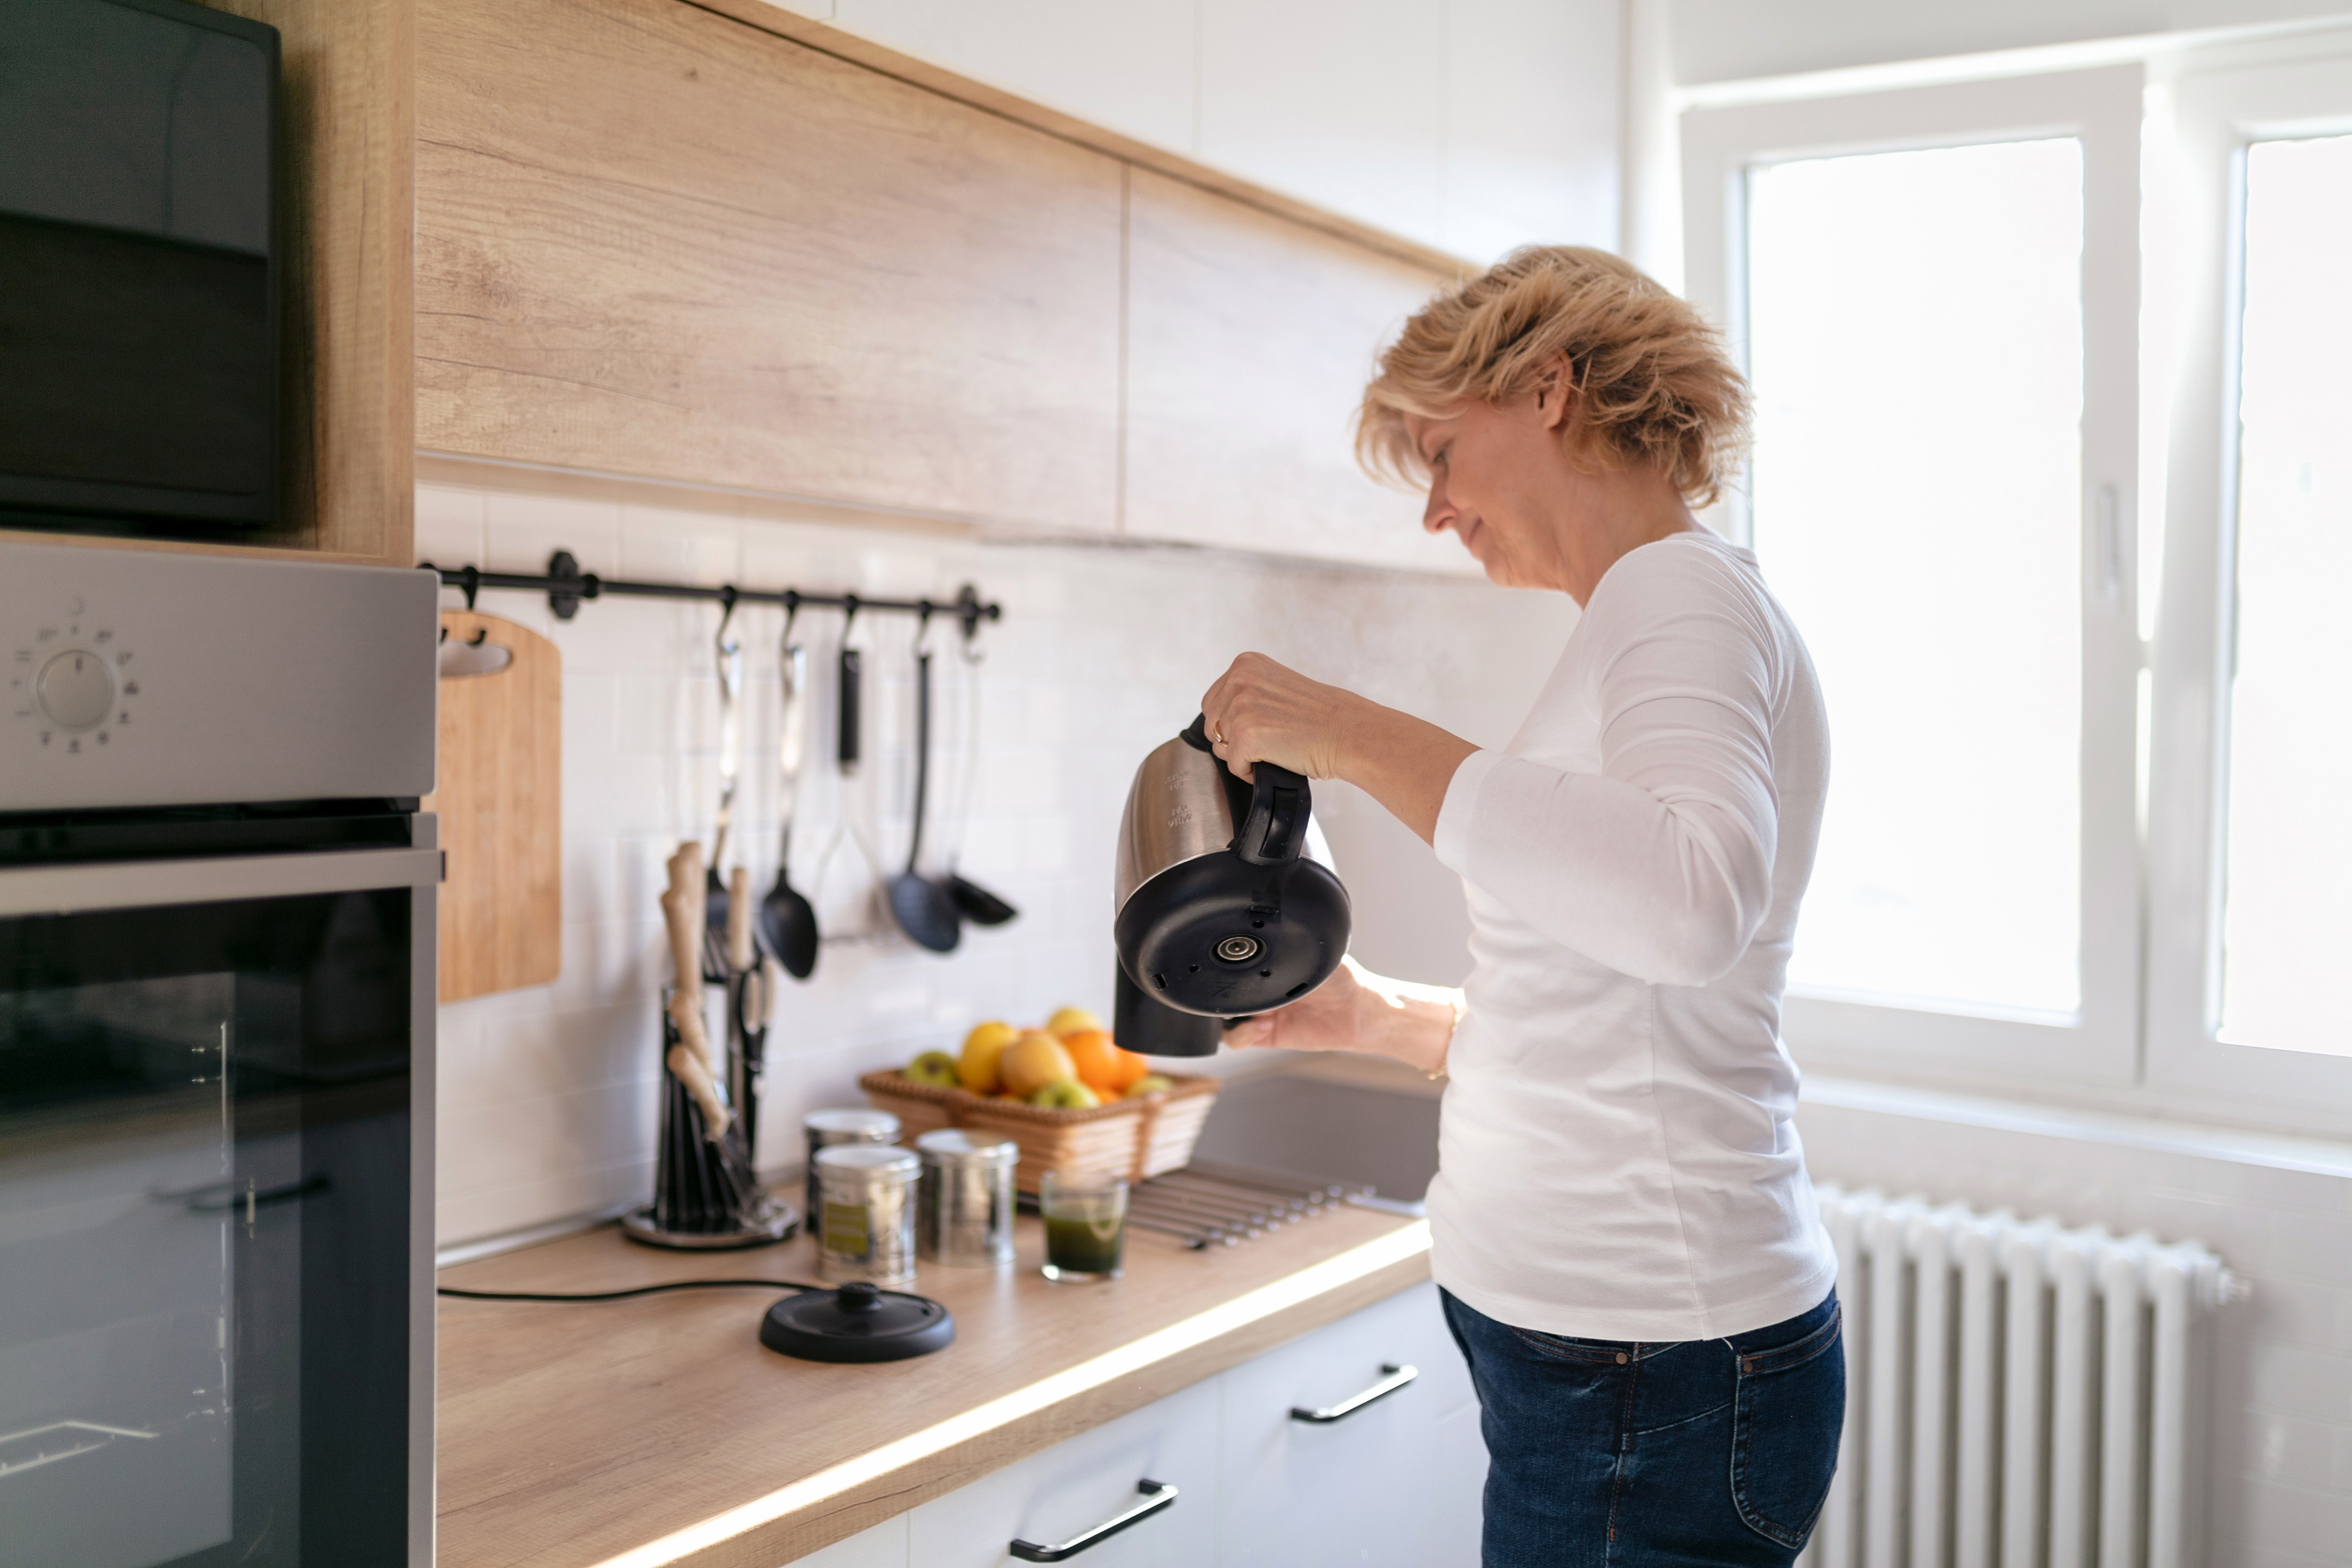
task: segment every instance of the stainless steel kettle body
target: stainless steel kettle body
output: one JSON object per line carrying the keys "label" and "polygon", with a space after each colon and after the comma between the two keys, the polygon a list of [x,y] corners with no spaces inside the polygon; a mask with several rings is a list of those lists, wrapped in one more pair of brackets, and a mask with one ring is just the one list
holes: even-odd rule
{"label": "stainless steel kettle body", "polygon": [[1117,859],[1114,930],[1119,969],[1115,1037],[1129,1049],[1161,1056],[1213,1055],[1222,1035],[1216,1020],[1234,1020],[1276,1008],[1307,993],[1335,971],[1347,949],[1352,918],[1346,890],[1328,864],[1311,851],[1312,786],[1299,774],[1260,762],[1250,784],[1236,778],[1211,751],[1202,721],[1153,751],[1139,768],[1124,812]]}

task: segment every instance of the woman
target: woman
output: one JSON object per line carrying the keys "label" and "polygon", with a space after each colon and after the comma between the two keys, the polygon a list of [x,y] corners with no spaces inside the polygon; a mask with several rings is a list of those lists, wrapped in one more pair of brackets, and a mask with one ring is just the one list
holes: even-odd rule
{"label": "woman", "polygon": [[1307,998],[1234,1031],[1235,1044],[1385,1054],[1446,1079],[1439,1173],[1429,1193],[1433,1273],[1483,1405],[1486,1565],[1789,1564],[1810,1535],[1834,1468],[1844,1388],[1834,1257],[1819,1220],[1792,1121],[1799,1075],[1777,1036],[1786,961],[1817,837],[1829,757],[1822,700],[1804,646],[1747,552],[1700,527],[1690,508],[1714,499],[1744,443],[1748,394],[1713,332],[1690,308],[1620,259],[1588,248],[1528,248],[1421,310],[1382,357],[1362,403],[1358,447],[1370,467],[1427,479],[1426,529],[1453,531],[1497,584],[1564,591],[1583,611],[1548,683],[1511,745],[1497,752],[1250,653],[1235,660],[1202,704],[1221,756],[1244,775],[1257,760],[1359,784],[1428,842],[1467,885],[1475,967],[1459,994],[1391,983],[1349,964]]}

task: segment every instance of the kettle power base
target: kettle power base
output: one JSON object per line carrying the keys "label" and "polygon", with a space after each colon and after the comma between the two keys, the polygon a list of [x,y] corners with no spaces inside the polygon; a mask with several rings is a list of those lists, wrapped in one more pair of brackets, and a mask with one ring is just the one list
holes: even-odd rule
{"label": "kettle power base", "polygon": [[764,1347],[794,1358],[819,1362],[865,1363],[916,1358],[948,1347],[955,1337],[954,1321],[946,1307],[934,1300],[906,1292],[882,1290],[869,1282],[853,1281],[832,1290],[810,1290],[784,1298],[771,1307],[762,1319],[758,1337]]}

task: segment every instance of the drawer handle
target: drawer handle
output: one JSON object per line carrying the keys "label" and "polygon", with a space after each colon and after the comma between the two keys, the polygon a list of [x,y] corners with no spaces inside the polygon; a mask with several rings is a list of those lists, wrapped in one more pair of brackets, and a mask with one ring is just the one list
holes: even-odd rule
{"label": "drawer handle", "polygon": [[1385,1376],[1379,1382],[1339,1404],[1318,1409],[1293,1406],[1290,1415],[1292,1419],[1315,1424],[1328,1424],[1339,1421],[1374,1402],[1406,1386],[1418,1376],[1417,1369],[1410,1364],[1382,1363],[1381,1370]]}
{"label": "drawer handle", "polygon": [[1175,1487],[1150,1479],[1141,1479],[1136,1488],[1146,1499],[1135,1506],[1064,1542],[1047,1546],[1015,1538],[1009,1545],[1012,1557],[1024,1562],[1055,1563],[1067,1560],[1131,1526],[1174,1505],[1179,1492]]}

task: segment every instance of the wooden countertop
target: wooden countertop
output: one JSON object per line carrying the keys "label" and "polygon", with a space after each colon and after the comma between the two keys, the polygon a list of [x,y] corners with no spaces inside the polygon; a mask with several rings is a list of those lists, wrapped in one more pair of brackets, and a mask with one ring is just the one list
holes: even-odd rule
{"label": "wooden countertop", "polygon": [[[1427,1223],[1350,1207],[1236,1247],[1195,1253],[1152,1233],[1131,1231],[1125,1277],[1107,1284],[1057,1286],[1042,1279],[1043,1227],[1023,1215],[1015,1266],[992,1271],[926,1266],[915,1289],[947,1303],[958,1322],[955,1344],[934,1355],[869,1366],[809,1363],[768,1352],[755,1337],[770,1297],[753,1289],[680,1292],[613,1303],[438,1302],[438,1563],[442,1568],[774,1568],[1427,1279]],[[441,1283],[479,1289],[589,1291],[692,1278],[744,1277],[814,1281],[814,1253],[806,1238],[749,1253],[680,1254],[635,1246],[611,1227],[443,1270]]]}

